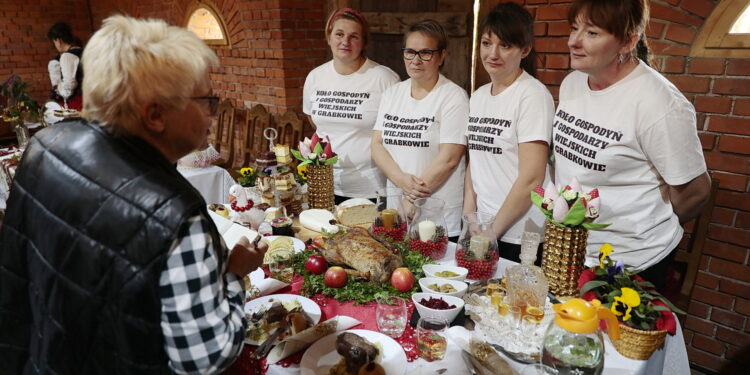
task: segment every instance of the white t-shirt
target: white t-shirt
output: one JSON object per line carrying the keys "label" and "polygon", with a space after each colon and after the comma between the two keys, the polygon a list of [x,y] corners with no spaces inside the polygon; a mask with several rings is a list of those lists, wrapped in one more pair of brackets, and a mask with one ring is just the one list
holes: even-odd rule
{"label": "white t-shirt", "polygon": [[[468,96],[463,89],[440,74],[438,82],[432,90],[425,98],[418,100],[411,97],[411,78],[399,83],[388,89],[383,95],[374,130],[381,131],[383,145],[403,172],[417,176],[421,176],[439,152],[439,143],[466,145],[465,131],[468,114]],[[465,168],[463,158],[454,172],[437,191],[433,192],[432,197],[441,198],[445,203],[445,219],[449,236],[456,236],[460,234]],[[392,182],[388,181],[388,186],[395,186]]]}
{"label": "white t-shirt", "polygon": [[593,91],[589,88],[587,74],[575,71],[569,74],[561,84],[559,104],[553,127],[556,183],[564,185],[576,176],[586,191],[598,186],[601,200],[600,216],[596,222],[613,224],[603,230],[589,231],[586,265],[590,266],[598,264],[599,249],[603,243],[611,243],[614,249],[613,258],[640,269],[648,268],[667,256],[681,239],[683,230],[669,200],[667,185],[682,185],[706,172],[706,167],[696,129],[696,115],[693,107],[676,87],[656,71],[641,62],[639,66],[622,80],[603,90]]}
{"label": "white t-shirt", "polygon": [[334,166],[334,192],[338,195],[350,197],[376,198],[376,190],[385,187],[385,177],[371,159],[371,137],[382,93],[386,89],[399,81],[398,75],[387,67],[378,64],[368,59],[356,72],[345,76],[336,72],[331,61],[315,68],[307,75],[303,92],[303,112],[311,116],[317,128],[317,133],[322,136],[329,136],[333,150],[338,154],[339,160]]}
{"label": "white t-shirt", "polygon": [[[519,157],[518,152],[520,143],[539,141],[550,143],[552,124],[554,113],[554,100],[545,85],[524,71],[515,82],[497,95],[491,96],[491,83],[482,86],[473,93],[470,100],[470,112],[467,134],[472,183],[476,196],[478,211],[494,215],[498,213],[519,174]],[[505,232],[501,241],[520,245],[523,231],[543,233],[545,217],[537,208],[531,205],[529,210]],[[545,180],[549,180],[549,169],[545,173]]]}

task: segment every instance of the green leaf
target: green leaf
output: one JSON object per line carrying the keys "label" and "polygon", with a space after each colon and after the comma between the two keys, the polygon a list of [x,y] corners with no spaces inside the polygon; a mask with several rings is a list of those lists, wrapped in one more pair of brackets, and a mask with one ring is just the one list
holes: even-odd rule
{"label": "green leaf", "polygon": [[587,292],[591,290],[608,284],[607,281],[603,280],[592,280],[586,283],[585,283],[581,289],[580,294],[581,296]]}
{"label": "green leaf", "polygon": [[301,163],[300,163],[298,167],[300,166],[307,165],[312,163],[312,161],[308,159],[305,160]]}
{"label": "green leaf", "polygon": [[295,157],[297,159],[304,162],[304,161],[308,160],[307,159],[303,157],[299,151],[297,150],[292,149],[291,152]]}
{"label": "green leaf", "polygon": [[323,148],[320,143],[317,143],[313,151],[314,153],[319,154],[323,153]]}
{"label": "green leaf", "polygon": [[585,218],[585,209],[580,199],[576,199],[576,200],[568,212],[565,216],[562,222],[565,225],[573,226],[577,226],[582,224]]}
{"label": "green leaf", "polygon": [[324,163],[324,165],[331,165],[335,164],[338,160],[338,155],[333,157],[329,159],[327,159]]}
{"label": "green leaf", "polygon": [[580,225],[589,230],[596,230],[605,228],[611,225],[611,223],[598,223],[588,222],[584,222]]}

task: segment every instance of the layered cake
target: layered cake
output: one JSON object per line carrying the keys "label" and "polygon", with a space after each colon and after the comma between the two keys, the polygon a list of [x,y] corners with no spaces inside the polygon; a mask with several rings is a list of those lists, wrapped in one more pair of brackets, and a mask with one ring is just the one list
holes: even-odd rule
{"label": "layered cake", "polygon": [[265,167],[274,166],[276,165],[276,155],[274,152],[270,151],[265,151],[267,152],[261,152],[256,158],[256,164],[259,166]]}

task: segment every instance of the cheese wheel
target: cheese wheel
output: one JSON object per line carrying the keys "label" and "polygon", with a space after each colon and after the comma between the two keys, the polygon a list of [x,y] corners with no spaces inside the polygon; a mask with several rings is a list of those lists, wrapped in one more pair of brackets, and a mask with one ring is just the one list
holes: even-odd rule
{"label": "cheese wheel", "polygon": [[324,228],[329,233],[336,233],[338,230],[338,226],[330,224],[331,220],[335,220],[334,215],[329,211],[321,209],[310,209],[302,212],[299,216],[300,224],[306,228],[320,233]]}

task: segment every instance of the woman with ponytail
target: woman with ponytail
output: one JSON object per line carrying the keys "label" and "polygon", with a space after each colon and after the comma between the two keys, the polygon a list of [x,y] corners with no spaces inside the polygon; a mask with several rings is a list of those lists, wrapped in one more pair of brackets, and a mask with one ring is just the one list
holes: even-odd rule
{"label": "woman with ponytail", "polygon": [[535,78],[536,60],[533,48],[533,19],[527,10],[515,3],[501,3],[491,10],[480,25],[480,59],[484,68],[490,76],[491,82],[477,89],[471,96],[468,132],[469,164],[465,178],[464,212],[480,211],[495,215],[493,228],[500,245],[500,256],[512,260],[519,261],[521,237],[524,231],[542,232],[544,216],[537,209],[532,209],[528,193],[538,184],[542,184],[549,176],[547,164],[554,106],[553,98],[545,86]]}
{"label": "woman with ponytail", "polygon": [[576,0],[570,7],[568,18],[571,26],[569,41],[571,68],[575,70],[566,77],[561,86],[553,130],[556,183],[566,184],[576,177],[586,191],[598,187],[601,201],[598,222],[613,224],[603,230],[591,231],[588,238],[587,266],[598,264],[598,252],[603,243],[611,243],[615,250],[611,256],[640,270],[640,275],[655,284],[657,289],[663,288],[667,269],[683,233],[682,224],[697,216],[709,195],[710,182],[696,130],[696,116],[693,106],[673,84],[648,65],[648,49],[644,33],[649,19],[649,9],[646,0]]}

